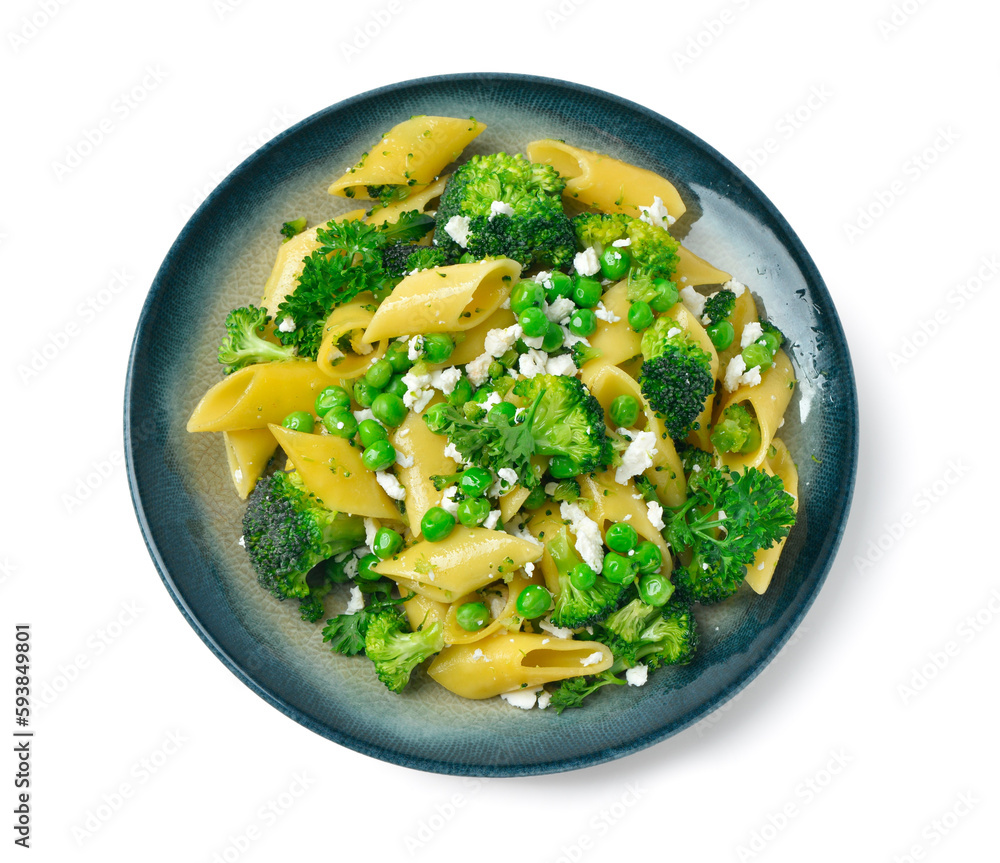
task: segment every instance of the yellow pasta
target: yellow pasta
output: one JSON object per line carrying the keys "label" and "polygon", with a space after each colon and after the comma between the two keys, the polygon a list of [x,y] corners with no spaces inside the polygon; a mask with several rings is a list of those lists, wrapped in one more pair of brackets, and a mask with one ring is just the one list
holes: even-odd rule
{"label": "yellow pasta", "polygon": [[431,477],[435,475],[448,475],[456,473],[460,466],[444,453],[446,443],[445,439],[431,432],[419,414],[411,412],[400,426],[392,433],[391,440],[396,450],[407,464],[398,466],[397,470],[400,482],[406,490],[406,511],[410,522],[412,535],[417,538],[420,534],[420,522],[424,515],[431,507],[439,505],[442,495],[434,486]]}
{"label": "yellow pasta", "polygon": [[679,288],[721,284],[728,282],[731,278],[730,274],[715,267],[682,245],[677,248],[678,264],[672,277]]}
{"label": "yellow pasta", "polygon": [[382,339],[418,333],[461,332],[471,329],[494,313],[508,296],[521,271],[520,265],[512,260],[502,258],[429,269],[405,277],[381,304],[365,334],[364,341],[370,343]]}
{"label": "yellow pasta", "polygon": [[[332,377],[340,379],[352,379],[364,374],[368,367],[384,355],[388,345],[388,340],[382,340],[373,345],[363,341],[363,336],[374,316],[374,298],[370,292],[364,292],[350,302],[336,308],[329,316],[324,326],[324,336],[317,357],[317,363],[322,370]],[[345,353],[342,340],[350,341],[350,352]]]}
{"label": "yellow pasta", "polygon": [[222,432],[231,476],[240,499],[246,499],[258,479],[264,472],[277,447],[277,442],[269,429],[257,429],[235,430]]}
{"label": "yellow pasta", "polygon": [[658,546],[665,556],[669,555],[669,547],[656,527],[650,522],[646,503],[636,492],[634,485],[630,480],[623,483],[617,482],[613,470],[604,473],[585,476],[580,479],[581,496],[592,501],[592,506],[586,515],[605,531],[609,525],[621,522],[630,524],[642,538],[652,542]]}
{"label": "yellow pasta", "polygon": [[499,308],[491,315],[483,320],[478,324],[460,334],[453,355],[449,358],[448,365],[452,366],[463,365],[470,362],[483,353],[486,337],[490,330],[497,329],[503,329],[510,326],[516,322],[516,316],[508,309]]}
{"label": "yellow pasta", "polygon": [[[497,583],[479,591],[469,593],[449,605],[444,618],[445,628],[445,644],[469,644],[481,640],[501,631],[518,631],[522,621],[516,609],[516,601],[519,594],[527,585],[542,582],[541,577],[528,578],[522,573],[516,573],[508,584]],[[492,620],[482,629],[471,631],[463,629],[458,622],[457,615],[458,608],[465,603],[488,601],[491,606],[495,599],[500,608],[495,614],[491,609]]]}
{"label": "yellow pasta", "polygon": [[329,194],[352,198],[372,197],[368,194],[367,186],[399,186],[412,188],[428,184],[435,180],[446,166],[457,159],[468,144],[486,129],[486,125],[475,120],[430,116],[415,116],[395,126],[383,135],[359,161],[329,187]]}
{"label": "yellow pasta", "polygon": [[453,645],[442,650],[428,668],[428,674],[445,688],[466,698],[483,699],[526,687],[538,687],[544,684],[582,675],[599,673],[609,668],[613,662],[611,651],[599,642],[564,639],[551,636],[519,632],[515,633],[499,633],[471,644]]}
{"label": "yellow pasta", "polygon": [[426,186],[412,191],[404,200],[391,203],[386,206],[375,207],[365,219],[368,224],[381,225],[386,222],[391,223],[395,222],[402,213],[412,211],[425,212],[429,203],[440,196],[448,180],[448,176],[444,176]]}

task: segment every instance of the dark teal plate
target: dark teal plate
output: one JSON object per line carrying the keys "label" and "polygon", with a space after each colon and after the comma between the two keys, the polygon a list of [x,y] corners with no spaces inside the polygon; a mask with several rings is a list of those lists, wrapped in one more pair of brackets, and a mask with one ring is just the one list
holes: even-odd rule
{"label": "dark teal plate", "polygon": [[[125,443],[134,507],[151,556],[175,602],[212,651],[254,691],[308,729],[350,748],[396,764],[437,772],[486,776],[541,774],[589,766],[640,750],[684,729],[724,703],[759,673],[794,631],[819,591],[839,544],[853,490],[858,440],[856,394],[848,349],[832,300],[816,268],[792,229],[752,182],[710,146],[670,121],[625,99],[570,83],[518,75],[466,74],[411,81],[365,93],[314,115],[260,148],[223,181],[192,217],[170,250],[149,291],[135,335],[126,384]],[[772,319],[789,337],[800,384],[782,433],[799,465],[801,509],[772,585],[762,598],[745,589],[721,606],[699,610],[704,642],[692,665],[657,672],[646,686],[602,690],[583,710],[524,712],[494,699],[480,703],[459,699],[419,674],[404,695],[392,695],[376,679],[366,659],[334,656],[323,647],[318,628],[300,622],[292,603],[278,603],[257,587],[238,543],[242,508],[227,477],[221,435],[188,435],[184,423],[203,391],[221,376],[214,357],[227,309],[258,299],[273,260],[281,222],[305,214],[314,223],[345,208],[324,193],[327,186],[390,126],[414,114],[473,115],[489,125],[471,150],[521,149],[534,138],[556,137],[642,165],[670,178],[680,189],[689,211],[676,227],[686,245],[750,286]],[[333,597],[329,609],[336,614],[342,597]]]}

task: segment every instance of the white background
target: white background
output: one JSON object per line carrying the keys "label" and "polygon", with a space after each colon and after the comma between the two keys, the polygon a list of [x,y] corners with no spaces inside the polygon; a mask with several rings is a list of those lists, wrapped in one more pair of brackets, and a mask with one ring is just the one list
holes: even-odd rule
{"label": "white background", "polygon": [[[109,0],[9,0],[0,14],[3,115],[0,262],[6,299],[3,445],[8,454],[0,545],[1,725],[13,732],[13,624],[32,623],[35,692],[59,692],[33,715],[33,858],[48,861],[341,859],[375,852],[383,859],[676,860],[995,860],[998,752],[995,714],[1000,597],[995,551],[996,409],[986,398],[994,365],[998,239],[996,7],[980,2],[737,0],[688,3],[506,0],[502,5],[417,0],[272,3],[261,0],[193,0],[156,4]],[[253,694],[215,659],[178,612],[148,559],[130,504],[122,457],[122,398],[129,345],[148,285],[190,210],[245,155],[280,129],[356,92],[407,78],[459,71],[517,71],[578,80],[642,103],[693,131],[747,170],[795,228],[829,283],[853,352],[860,396],[862,447],[855,503],[840,553],[817,602],[779,659],[737,699],[695,727],[640,754],[589,770],[532,779],[474,781],[415,772],[356,755],[305,730]],[[13,859],[14,759],[2,763],[3,859]]]}

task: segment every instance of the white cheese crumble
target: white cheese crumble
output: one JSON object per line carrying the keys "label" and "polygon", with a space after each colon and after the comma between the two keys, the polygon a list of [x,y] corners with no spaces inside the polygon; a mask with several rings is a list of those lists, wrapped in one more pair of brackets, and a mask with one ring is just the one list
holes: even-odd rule
{"label": "white cheese crumble", "polygon": [[600,269],[600,265],[596,249],[592,247],[588,247],[587,249],[575,255],[574,260],[574,267],[579,274],[583,276],[590,276],[596,274]]}
{"label": "white cheese crumble", "polygon": [[659,196],[654,196],[653,203],[647,207],[640,206],[640,220],[648,224],[660,227],[666,229],[675,222],[674,217],[670,216],[662,200]]}
{"label": "white cheese crumble", "polygon": [[597,319],[605,321],[609,323],[614,323],[621,320],[621,318],[605,306],[603,302],[599,302],[597,306],[594,310],[594,314]]}
{"label": "white cheese crumble", "polygon": [[732,291],[737,298],[741,297],[746,288],[744,284],[734,279],[731,279],[723,285],[723,288]]}
{"label": "white cheese crumble", "polygon": [[532,348],[519,357],[518,367],[521,374],[527,378],[532,378],[545,372],[546,363],[548,359],[548,355],[542,351]]}
{"label": "white cheese crumble", "polygon": [[451,217],[445,226],[445,233],[461,247],[467,248],[471,221],[469,217],[457,215]]}
{"label": "white cheese crumble", "polygon": [[449,442],[445,448],[443,454],[447,457],[452,459],[459,464],[466,465],[471,464],[471,462],[466,460],[462,454],[452,442]]}
{"label": "white cheese crumble", "polygon": [[573,300],[567,297],[558,297],[552,303],[547,305],[545,312],[547,319],[554,322],[561,323],[567,322],[575,309],[576,305]]}
{"label": "white cheese crumble", "polygon": [[454,498],[458,491],[457,487],[453,486],[445,491],[442,496],[440,505],[442,509],[457,517],[458,503]]}
{"label": "white cheese crumble", "polygon": [[550,617],[546,617],[539,620],[538,624],[540,628],[558,638],[565,639],[572,639],[574,634],[572,629],[560,627],[551,622]]}
{"label": "white cheese crumble", "polygon": [[495,510],[491,510],[484,522],[482,526],[487,529],[495,529],[500,518],[501,514],[501,510],[497,509]]}
{"label": "white cheese crumble", "polygon": [[760,323],[752,320],[744,325],[741,337],[741,348],[745,348],[753,343],[763,335],[763,330]]}
{"label": "white cheese crumble", "polygon": [[518,475],[512,468],[501,468],[498,472],[499,478],[505,483],[508,488],[516,484],[518,480]]}
{"label": "white cheese crumble", "polygon": [[407,392],[403,398],[405,406],[421,413],[427,405],[433,396],[432,378],[431,374],[416,374],[411,370],[403,376],[402,381],[407,387]]}
{"label": "white cheese crumble", "polygon": [[292,332],[296,329],[296,325],[294,321],[290,316],[285,316],[277,327],[280,332],[286,332],[284,333]]}
{"label": "white cheese crumble", "polygon": [[510,216],[514,215],[514,211],[512,207],[502,200],[495,200],[491,203],[490,210],[490,214],[487,220],[492,221],[496,215],[505,215]]}
{"label": "white cheese crumble", "polygon": [[407,354],[408,359],[412,362],[419,360],[423,353],[424,339],[422,335],[417,335],[409,340]]}
{"label": "white cheese crumble", "polygon": [[534,280],[540,284],[546,289],[550,289],[553,287],[552,278],[552,273],[549,271],[541,271],[534,276]]}
{"label": "white cheese crumble", "polygon": [[405,489],[394,475],[385,471],[378,471],[376,474],[376,479],[378,483],[389,497],[395,500],[404,500],[406,496]]}
{"label": "white cheese crumble", "polygon": [[740,385],[755,386],[761,383],[761,372],[760,367],[756,366],[749,370],[746,369],[746,364],[741,354],[732,358],[727,366],[724,378],[724,388],[729,392],[735,391]]}
{"label": "white cheese crumble", "polygon": [[399,449],[396,449],[395,463],[402,467],[407,468],[412,467],[414,463],[414,459],[413,456],[402,453]]}
{"label": "white cheese crumble", "polygon": [[751,387],[759,385],[761,382],[761,366],[754,366],[743,374],[740,379],[740,383]]}
{"label": "white cheese crumble", "polygon": [[245,548],[245,537],[241,535],[241,536],[238,541],[238,543],[240,546]]}
{"label": "white cheese crumble", "polygon": [[700,319],[703,315],[706,298],[692,287],[685,287],[680,290],[679,294],[680,298],[684,305],[695,317]]}
{"label": "white cheese crumble", "polygon": [[349,601],[344,613],[348,615],[352,615],[364,609],[365,606],[364,597],[359,587],[355,585],[351,587]]}
{"label": "white cheese crumble", "polygon": [[466,365],[466,373],[474,387],[478,387],[482,385],[488,376],[489,367],[493,359],[492,355],[488,352],[485,352]]}
{"label": "white cheese crumble", "polygon": [[653,527],[657,530],[663,531],[665,525],[663,519],[663,507],[657,502],[651,501],[647,503],[647,517]]}
{"label": "white cheese crumble", "polygon": [[479,647],[473,653],[470,658],[471,661],[486,661],[487,657]]}
{"label": "white cheese crumble", "polygon": [[625,675],[628,685],[635,686],[642,686],[647,682],[648,674],[648,665],[641,664],[627,670]]}
{"label": "white cheese crumble", "polygon": [[570,527],[576,537],[575,547],[583,559],[596,573],[600,574],[603,567],[603,540],[598,525],[588,517],[577,504],[564,501],[560,503],[560,514],[563,519],[570,522]]}
{"label": "white cheese crumble", "polygon": [[544,343],[544,336],[534,337],[522,336],[522,341],[529,347],[535,349],[541,349]]}
{"label": "white cheese crumble", "polygon": [[580,660],[582,666],[587,666],[594,665],[599,663],[603,660],[604,656],[603,652],[599,651],[595,651],[595,652]]}
{"label": "white cheese crumble", "polygon": [[546,374],[558,376],[563,375],[575,376],[578,370],[570,354],[564,354],[555,357],[551,357],[546,361],[545,372]]}
{"label": "white cheese crumble", "polygon": [[493,358],[498,358],[509,350],[524,333],[518,323],[503,329],[499,328],[490,330],[487,334],[484,343],[484,351]]}
{"label": "white cheese crumble", "polygon": [[505,693],[501,693],[500,697],[510,705],[525,710],[530,710],[535,706],[537,695],[541,687],[534,689],[520,689]]}
{"label": "white cheese crumble", "polygon": [[629,479],[642,473],[653,466],[653,456],[656,452],[656,435],[651,432],[639,432],[631,442],[623,454],[620,466],[616,469],[615,480],[617,484],[625,484]]}
{"label": "white cheese crumble", "polygon": [[631,239],[626,237],[626,238],[615,240],[612,244],[613,247],[621,248],[631,245]]}
{"label": "white cheese crumble", "polygon": [[491,408],[499,404],[503,400],[500,394],[494,391],[483,401],[482,406],[484,410],[488,413]]}
{"label": "white cheese crumble", "polygon": [[461,370],[455,367],[444,369],[431,372],[431,386],[440,390],[443,394],[448,395],[452,393],[461,377]]}
{"label": "white cheese crumble", "polygon": [[[346,576],[353,579],[357,574],[359,566],[359,558],[353,554],[344,562],[343,571]],[[369,549],[363,549],[366,554]]]}
{"label": "white cheese crumble", "polygon": [[548,707],[552,697],[552,694],[548,691],[543,689],[538,695],[537,702],[537,707],[543,710]]}
{"label": "white cheese crumble", "polygon": [[359,424],[363,421],[368,419],[375,420],[374,413],[368,408],[365,409],[354,411],[353,414],[356,420]]}
{"label": "white cheese crumble", "polygon": [[374,539],[377,531],[377,527],[373,519],[365,517],[363,521],[365,532],[365,544],[370,550],[373,546]]}
{"label": "white cheese crumble", "polygon": [[671,327],[668,331],[667,338],[672,338],[680,334],[681,334],[682,330],[677,327]]}

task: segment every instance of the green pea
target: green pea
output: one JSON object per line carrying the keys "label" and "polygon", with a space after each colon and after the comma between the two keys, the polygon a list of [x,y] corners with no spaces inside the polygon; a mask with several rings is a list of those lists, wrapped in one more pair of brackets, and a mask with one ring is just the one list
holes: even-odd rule
{"label": "green pea", "polygon": [[365,448],[362,454],[362,461],[365,467],[374,472],[384,470],[395,462],[396,450],[388,440],[378,440]]}
{"label": "green pea", "polygon": [[571,316],[569,321],[568,328],[572,334],[585,338],[593,334],[597,326],[597,318],[593,311],[589,309],[577,309]]}
{"label": "green pea", "polygon": [[458,482],[459,489],[467,498],[481,497],[493,484],[493,477],[489,470],[473,466],[463,472]]}
{"label": "green pea", "polygon": [[669,600],[674,591],[674,587],[667,577],[658,573],[640,575],[638,583],[638,593],[643,602],[655,607],[661,607]]}
{"label": "green pea", "polygon": [[383,358],[375,362],[366,370],[365,377],[366,382],[376,389],[381,391],[387,386],[391,379],[393,374],[393,369],[391,363],[387,360]]}
{"label": "green pea", "polygon": [[629,255],[621,248],[612,246],[605,249],[599,259],[602,274],[605,278],[616,281],[622,278],[627,274],[631,264]]}
{"label": "green pea", "polygon": [[503,401],[491,407],[488,416],[498,415],[502,415],[513,421],[516,414],[516,408],[512,403]]}
{"label": "green pea", "polygon": [[458,606],[456,610],[456,620],[459,626],[466,631],[475,632],[485,627],[490,621],[490,614],[485,604],[481,602],[467,602]]}
{"label": "green pea", "polygon": [[616,584],[629,584],[634,580],[636,573],[636,566],[630,559],[614,552],[609,552],[604,557],[602,573],[607,580]]}
{"label": "green pea", "polygon": [[516,607],[518,614],[527,619],[534,619],[542,616],[547,612],[551,604],[552,596],[547,589],[539,585],[528,585],[519,592],[516,602]]}
{"label": "green pea", "polygon": [[545,289],[546,299],[551,303],[557,298],[570,296],[573,284],[573,278],[567,274],[559,271],[551,272],[549,280],[549,284]]}
{"label": "green pea", "polygon": [[371,409],[376,418],[388,427],[396,427],[402,423],[408,412],[402,398],[391,393],[383,392],[374,399]]}
{"label": "green pea", "polygon": [[626,522],[619,522],[610,526],[606,531],[605,540],[606,545],[613,551],[624,554],[634,549],[638,541],[638,535],[634,528]]}
{"label": "green pea", "polygon": [[735,337],[735,331],[731,321],[724,320],[711,325],[707,329],[707,333],[716,349],[721,351],[727,349],[732,343]]}
{"label": "green pea", "polygon": [[490,511],[490,506],[489,501],[484,498],[470,498],[460,501],[457,507],[457,517],[459,522],[466,526],[472,527],[483,523],[489,515]]}
{"label": "green pea", "polygon": [[543,310],[536,306],[530,306],[519,314],[518,322],[525,335],[530,338],[534,338],[543,337],[547,331],[549,322]]}
{"label": "green pea", "polygon": [[597,576],[595,572],[588,564],[581,562],[572,568],[570,572],[570,580],[573,587],[579,590],[588,590],[594,587],[596,583]]}
{"label": "green pea", "polygon": [[351,395],[345,388],[338,386],[330,386],[321,391],[317,396],[314,405],[317,416],[322,417],[334,407],[349,408],[351,403]]}
{"label": "green pea", "polygon": [[780,339],[774,332],[767,331],[755,342],[758,344],[762,344],[768,349],[772,356],[775,354],[780,347]]}
{"label": "green pea", "polygon": [[553,353],[562,347],[565,337],[564,329],[556,321],[550,321],[547,325],[542,344],[542,350],[548,353]]}
{"label": "green pea", "polygon": [[295,411],[286,416],[282,422],[283,427],[293,430],[308,433],[312,432],[314,427],[314,420],[312,414],[304,411]]}
{"label": "green pea", "polygon": [[379,558],[374,554],[370,554],[363,557],[359,560],[357,574],[355,577],[355,581],[370,582],[376,581],[382,576],[371,569],[379,563]]}
{"label": "green pea", "polygon": [[567,479],[579,475],[581,471],[580,465],[573,459],[568,456],[562,455],[557,455],[550,458],[549,468],[549,472],[552,477],[556,479]]}
{"label": "green pea", "polygon": [[542,486],[537,486],[531,490],[528,496],[525,500],[523,506],[529,509],[536,509],[541,506],[542,506],[545,501],[545,494]]}
{"label": "green pea", "polygon": [[628,314],[628,322],[633,331],[640,332],[652,325],[654,317],[651,307],[647,302],[641,301],[636,301],[631,304]]}
{"label": "green pea", "polygon": [[377,421],[373,419],[365,419],[360,422],[358,426],[358,433],[360,441],[363,447],[367,447],[379,440],[387,440],[387,433],[385,428]]}
{"label": "green pea", "polygon": [[590,309],[594,307],[599,303],[603,290],[599,281],[589,276],[578,276],[575,280],[570,296],[576,305],[582,308]]}
{"label": "green pea", "polygon": [[655,543],[648,541],[643,541],[636,548],[632,559],[636,564],[639,572],[644,575],[656,572],[662,567],[663,559],[662,553],[660,549]]}
{"label": "green pea", "polygon": [[391,343],[386,352],[385,357],[389,362],[395,374],[404,373],[412,367],[413,363],[408,356],[408,343],[395,341]]}
{"label": "green pea", "polygon": [[495,380],[503,376],[507,370],[501,362],[495,360],[488,366],[488,374],[491,380]]}
{"label": "green pea", "polygon": [[768,368],[772,363],[772,355],[765,346],[756,343],[752,343],[742,350],[742,356],[748,369],[758,366],[762,368]]}
{"label": "green pea", "polygon": [[402,399],[408,391],[408,387],[404,381],[402,375],[394,375],[384,390],[384,392],[392,394]]}
{"label": "green pea", "polygon": [[541,285],[531,280],[526,280],[518,283],[514,288],[511,294],[511,301],[510,308],[517,316],[526,309],[533,306],[541,306],[545,299],[545,292]]}
{"label": "green pea", "polygon": [[455,344],[451,337],[445,333],[433,333],[424,336],[423,351],[424,355],[429,362],[434,363],[444,363],[450,358],[455,348]]}
{"label": "green pea", "polygon": [[402,536],[397,532],[389,528],[381,527],[376,532],[373,541],[373,546],[372,551],[379,559],[384,560],[393,556],[400,548],[403,542]]}
{"label": "green pea", "polygon": [[456,519],[453,515],[439,506],[434,506],[427,510],[421,520],[421,530],[426,540],[432,542],[438,542],[447,538],[455,527]]}
{"label": "green pea", "polygon": [[430,431],[436,434],[443,434],[448,425],[448,415],[449,405],[443,401],[429,407],[422,416]]}
{"label": "green pea", "polygon": [[359,378],[354,385],[354,400],[363,408],[370,408],[375,398],[379,393],[378,389],[374,387],[363,378]]}
{"label": "green pea", "polygon": [[623,394],[616,397],[612,402],[610,406],[610,416],[614,424],[619,427],[629,428],[637,421],[640,410],[640,406],[638,401],[634,396],[627,394]]}
{"label": "green pea", "polygon": [[329,434],[350,440],[358,431],[357,421],[349,410],[342,408],[334,408],[324,415],[322,421]]}
{"label": "green pea", "polygon": [[679,294],[676,285],[670,280],[660,278],[654,280],[653,284],[656,292],[655,296],[650,301],[650,306],[653,311],[658,312],[665,312],[676,304],[679,298]]}
{"label": "green pea", "polygon": [[457,382],[452,392],[447,397],[448,403],[455,406],[460,406],[466,403],[472,397],[472,387],[471,382],[467,378],[463,376]]}

